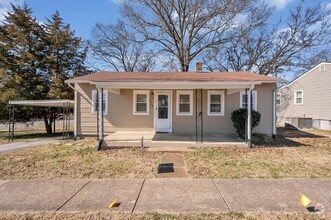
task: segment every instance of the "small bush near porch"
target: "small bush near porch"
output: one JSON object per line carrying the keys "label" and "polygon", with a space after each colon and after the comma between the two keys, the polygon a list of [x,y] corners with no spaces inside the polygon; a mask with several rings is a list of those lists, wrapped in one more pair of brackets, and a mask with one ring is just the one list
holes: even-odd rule
{"label": "small bush near porch", "polygon": [[96,151],[94,140],[80,140],[78,141],[63,141],[56,144],[52,144],[0,154],[0,179],[53,179],[94,178],[102,179],[107,178],[150,178],[156,175],[157,164],[160,162],[162,154],[153,152],[145,152],[142,159],[139,148],[130,148],[101,151]]}
{"label": "small bush near porch", "polygon": [[193,177],[198,178],[204,178],[208,177],[219,178],[228,178],[230,179],[237,178],[308,178],[331,177],[331,131],[322,131],[312,130],[306,131],[279,129],[279,136],[275,140],[271,139],[268,144],[251,149],[243,148],[214,148],[202,149],[192,153],[186,153],[184,157],[189,174]]}

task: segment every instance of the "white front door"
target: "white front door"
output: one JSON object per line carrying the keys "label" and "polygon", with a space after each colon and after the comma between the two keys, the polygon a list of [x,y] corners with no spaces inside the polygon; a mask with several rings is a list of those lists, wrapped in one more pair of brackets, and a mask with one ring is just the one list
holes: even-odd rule
{"label": "white front door", "polygon": [[157,92],[154,92],[154,123],[155,131],[158,132],[171,132],[172,130],[172,92],[165,91],[159,92],[155,91]]}

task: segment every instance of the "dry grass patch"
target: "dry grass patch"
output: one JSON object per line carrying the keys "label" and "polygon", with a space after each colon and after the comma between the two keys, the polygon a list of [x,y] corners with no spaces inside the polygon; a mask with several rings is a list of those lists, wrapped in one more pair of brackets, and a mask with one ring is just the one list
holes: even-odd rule
{"label": "dry grass patch", "polygon": [[52,144],[6,153],[0,154],[0,163],[5,166],[0,166],[0,173],[1,179],[35,179],[84,178],[146,178],[155,176],[157,165],[161,159],[161,153],[153,152],[145,152],[144,157],[140,157],[140,149],[136,148],[115,149],[100,151],[96,151],[95,145],[95,141],[91,140],[74,141],[62,142],[58,145]]}
{"label": "dry grass patch", "polygon": [[240,213],[232,212],[217,214],[166,214],[152,213],[134,214],[130,214],[107,212],[42,212],[28,213],[0,212],[0,219],[15,219],[20,220],[31,219],[66,219],[70,220],[87,219],[103,219],[126,220],[156,220],[160,219],[169,220],[186,219],[184,220],[203,219],[215,220],[218,219],[233,220],[246,219],[255,219],[259,220],[263,219],[278,220],[286,219],[306,220],[329,219],[331,216],[326,214],[319,214],[297,213],[280,213],[274,212],[256,213],[252,212],[248,213]]}
{"label": "dry grass patch", "polygon": [[301,178],[315,178],[322,177],[331,178],[331,144],[330,131],[296,131],[280,130],[279,143],[272,143],[279,147],[261,146],[252,149],[242,148],[214,148],[202,149],[196,152],[190,153],[186,153],[184,157],[187,165],[189,174],[193,177],[198,178],[212,177],[213,178]]}

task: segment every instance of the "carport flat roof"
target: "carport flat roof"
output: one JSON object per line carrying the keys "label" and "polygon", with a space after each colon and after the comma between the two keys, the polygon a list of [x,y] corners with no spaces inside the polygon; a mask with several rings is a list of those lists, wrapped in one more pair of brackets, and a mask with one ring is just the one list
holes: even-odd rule
{"label": "carport flat roof", "polygon": [[[9,104],[12,105],[24,105],[29,106],[46,107],[57,107],[61,108],[65,107],[74,108],[74,102],[73,100],[63,99],[57,99],[55,100],[13,100],[9,101]],[[66,104],[68,106],[63,106]]]}

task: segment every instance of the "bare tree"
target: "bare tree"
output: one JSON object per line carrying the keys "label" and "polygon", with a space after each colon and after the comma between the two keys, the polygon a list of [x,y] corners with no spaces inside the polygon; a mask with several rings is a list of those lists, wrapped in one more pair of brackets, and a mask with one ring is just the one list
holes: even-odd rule
{"label": "bare tree", "polygon": [[181,71],[188,71],[190,63],[195,57],[208,48],[212,48],[225,43],[234,37],[233,27],[236,16],[242,13],[246,8],[250,4],[255,1],[243,0],[239,2],[231,0],[132,0],[124,2],[121,9],[121,13],[130,26],[134,29],[136,33],[140,38],[142,42],[153,42],[162,48],[162,51],[175,56],[178,60],[181,67]]}
{"label": "bare tree", "polygon": [[[280,21],[272,27],[267,23],[271,20],[272,10],[265,5],[261,6],[251,7],[247,10],[245,23],[237,28],[239,34],[228,43],[208,51],[201,56],[210,71],[218,70],[223,71],[254,71],[264,75],[284,73],[285,71],[302,67],[307,63],[314,51],[318,50],[317,54],[322,50],[323,46],[330,45],[330,10],[327,10],[320,5],[306,8],[303,7],[304,1],[301,1],[294,11],[293,9],[285,22]],[[248,28],[244,26],[249,25],[253,23],[259,24]]]}
{"label": "bare tree", "polygon": [[88,41],[88,44],[92,52],[92,56],[96,59],[107,65],[107,67],[113,70],[118,71],[132,72],[137,71],[141,71],[146,72],[150,71],[154,68],[155,64],[155,54],[148,47],[145,43],[141,42],[137,42],[133,33],[129,31],[122,21],[119,21],[116,25],[111,24],[107,25],[99,23],[95,25],[92,31],[91,35],[91,40]]}

